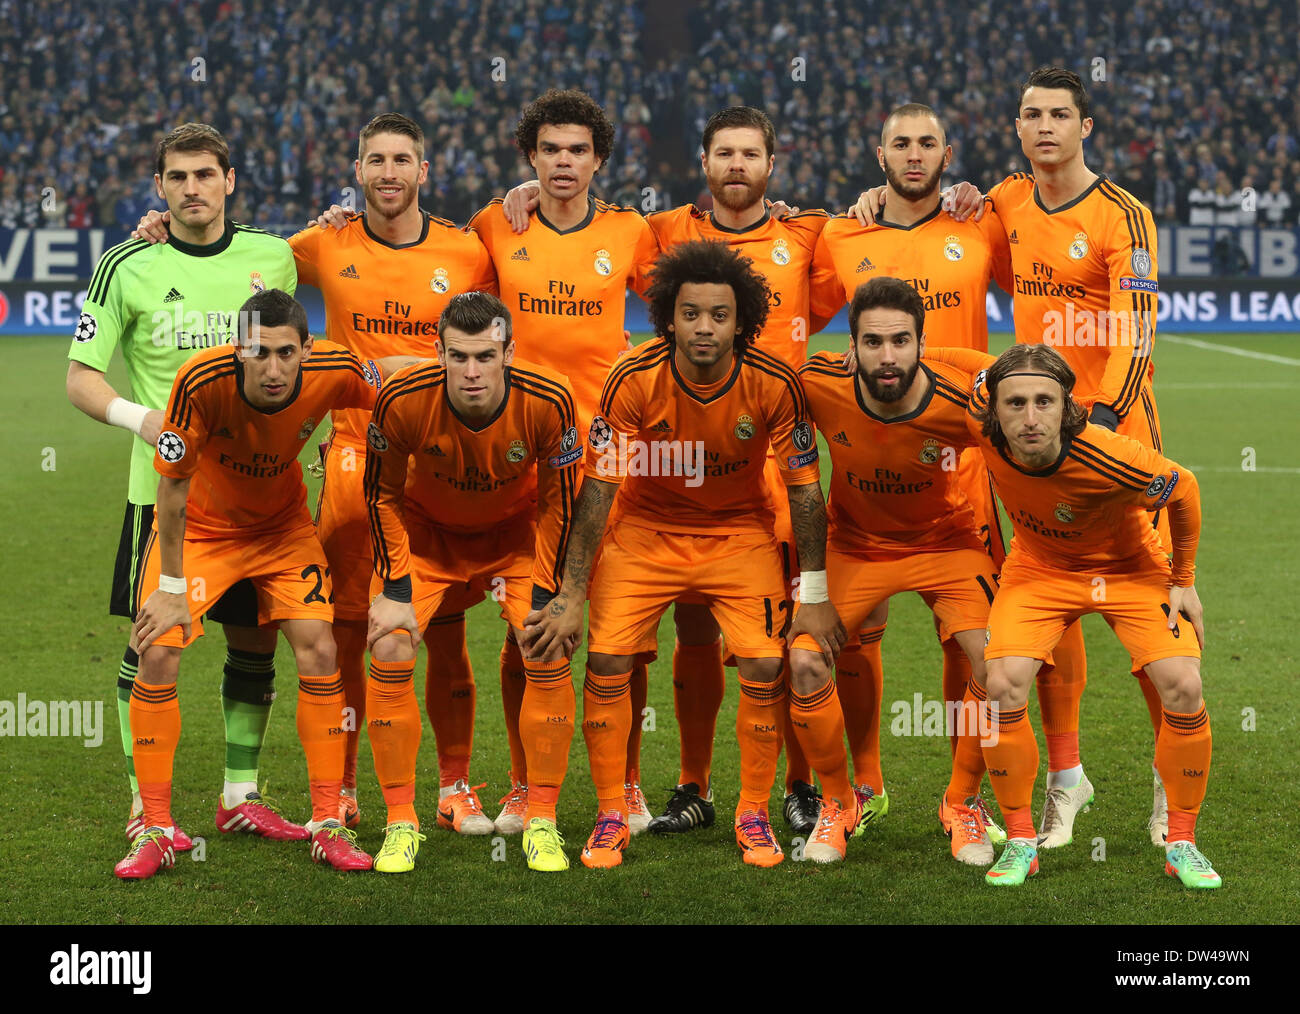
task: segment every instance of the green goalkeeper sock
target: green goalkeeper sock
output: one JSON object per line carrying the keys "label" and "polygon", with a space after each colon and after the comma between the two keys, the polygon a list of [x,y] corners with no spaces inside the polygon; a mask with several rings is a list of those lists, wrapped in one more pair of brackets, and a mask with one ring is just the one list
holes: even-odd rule
{"label": "green goalkeeper sock", "polygon": [[228,647],[221,691],[226,740],[225,779],[227,783],[257,782],[260,754],[274,700],[274,652],[265,654],[242,651]]}
{"label": "green goalkeeper sock", "polygon": [[120,664],[117,683],[118,712],[122,742],[133,800],[139,796],[139,789],[133,761],[133,740],[130,723],[130,703],[134,682],[138,674],[139,658],[138,654],[127,646]]}

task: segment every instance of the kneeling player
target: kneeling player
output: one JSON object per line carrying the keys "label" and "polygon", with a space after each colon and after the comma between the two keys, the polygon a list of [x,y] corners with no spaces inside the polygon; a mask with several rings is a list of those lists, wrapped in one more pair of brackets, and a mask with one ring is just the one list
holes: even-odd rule
{"label": "kneeling player", "polygon": [[[1068,625],[1089,612],[1101,613],[1129,652],[1134,672],[1145,670],[1162,700],[1164,729],[1157,743],[1156,766],[1167,791],[1169,815],[1165,870],[1190,888],[1218,888],[1221,879],[1195,845],[1195,824],[1205,792],[1211,757],[1211,729],[1202,697],[1199,650],[1204,640],[1202,608],[1192,579],[1201,518],[1198,485],[1192,472],[1136,441],[1087,422],[1082,408],[1071,396],[1076,376],[1061,356],[1048,346],[1017,344],[993,361],[973,384],[968,425],[976,436],[1016,531],[990,615],[986,650],[988,702],[997,710],[998,739],[983,746],[990,779],[1007,823],[1008,846],[985,878],[993,885],[1018,885],[1039,869],[1030,805],[1039,753],[1025,703],[1035,674]],[[1172,567],[1145,513],[1168,509],[1174,545]]]}
{"label": "kneeling player", "polygon": [[380,382],[377,368],[331,342],[311,342],[305,310],[282,290],[268,290],[251,297],[240,309],[236,344],[200,351],[176,376],[156,450],[155,467],[161,475],[154,537],[147,552],[142,589],[151,592],[138,610],[132,637],[141,659],[129,715],[146,824],[114,872],[123,879],[143,879],[174,863],[171,771],[181,723],[176,686],[182,649],[203,633],[201,615],[233,584],[248,577],[256,587],[261,623],[276,621],[293,648],[299,672],[297,726],[306,754],[312,801],[312,857],[341,869],[370,869],[371,861],[337,820],[344,745],[340,730],[344,702],[331,631],[332,614],[329,570],[306,504],[306,492],[297,456],[319,420],[335,408],[372,406]]}
{"label": "kneeling player", "polygon": [[[629,699],[630,674],[636,654],[655,649],[658,624],[667,606],[687,594],[706,602],[739,663],[741,691],[737,721],[742,773],[734,830],[746,864],[772,867],[784,858],[767,817],[783,721],[782,634],[790,616],[764,475],[767,447],[774,447],[788,493],[801,566],[824,577],[825,507],[818,476],[816,445],[799,379],[787,365],[752,345],[766,318],[768,289],[747,261],[720,243],[688,242],[659,257],[648,299],[658,339],[642,345],[614,365],[589,433],[589,454],[560,595],[529,617],[529,642],[535,651],[551,650],[580,634],[590,574],[590,641],[584,692],[584,731],[598,798],[598,817],[581,859],[589,867],[618,866],[630,837],[623,784],[624,750],[632,715]],[[858,814],[846,770],[842,717],[833,690],[800,708],[807,753],[828,788],[823,814],[850,832]],[[805,601],[789,636],[806,630],[831,658],[845,639],[834,609],[822,595],[820,602]],[[620,496],[618,516],[605,530],[616,493]]]}
{"label": "kneeling player", "polygon": [[[375,554],[375,577],[367,638],[371,651],[367,698],[368,730],[387,811],[385,842],[374,863],[379,872],[410,872],[422,838],[415,806],[415,770],[422,723],[412,684],[417,645],[448,593],[492,591],[520,644],[529,608],[545,606],[558,586],[583,445],[578,440],[572,393],[565,378],[545,368],[514,361],[510,313],[495,296],[473,291],[453,297],[439,319],[438,363],[419,364],[394,374],[377,403],[367,435],[369,448],[364,483]],[[520,726],[530,780],[523,848],[531,869],[555,871],[569,866],[556,825],[556,804],[567,766],[575,701],[565,644],[547,654],[524,657],[526,680]]]}
{"label": "kneeling player", "polygon": [[[834,467],[830,495],[830,530],[827,566],[830,598],[849,630],[856,630],[890,595],[915,590],[965,651],[978,683],[983,684],[983,637],[996,584],[993,562],[980,538],[976,516],[963,491],[958,465],[961,450],[975,444],[965,425],[968,376],[952,366],[923,363],[925,307],[914,287],[899,278],[879,277],[857,288],[850,306],[851,343],[848,356],[822,351],[799,369],[812,417],[821,432],[833,435],[827,444]],[[957,737],[949,786],[939,805],[940,821],[952,840],[953,858],[975,865],[990,865],[995,857],[990,836],[1002,836],[978,794],[984,768],[977,732],[966,718],[976,707],[961,707],[966,687],[944,694]],[[795,695],[824,693],[831,675],[819,650],[806,640],[792,646],[790,661]],[[847,723],[878,724],[879,682],[864,695],[876,713],[862,715],[859,695],[842,697]],[[819,825],[809,849],[828,831]]]}

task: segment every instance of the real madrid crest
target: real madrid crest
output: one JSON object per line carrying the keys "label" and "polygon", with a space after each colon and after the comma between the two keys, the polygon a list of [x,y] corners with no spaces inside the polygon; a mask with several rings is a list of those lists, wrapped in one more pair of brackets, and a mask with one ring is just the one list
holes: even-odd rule
{"label": "real madrid crest", "polygon": [[600,249],[596,251],[594,265],[595,271],[602,276],[607,276],[611,274],[613,269],[611,254],[606,249]]}
{"label": "real madrid crest", "polygon": [[920,461],[926,464],[933,464],[939,459],[941,452],[941,446],[938,440],[930,438],[924,441],[919,456]]}
{"label": "real madrid crest", "polygon": [[440,294],[444,294],[450,289],[449,274],[446,269],[441,267],[436,269],[430,280],[430,287],[432,291]]}
{"label": "real madrid crest", "polygon": [[1076,234],[1073,241],[1068,248],[1068,255],[1075,260],[1080,260],[1087,256],[1089,250],[1087,233],[1081,231]]}
{"label": "real madrid crest", "polygon": [[250,293],[255,294],[265,291],[265,286],[260,272],[250,272]]}
{"label": "real madrid crest", "polygon": [[1056,505],[1053,513],[1055,518],[1062,523],[1071,523],[1074,519],[1072,508],[1066,503],[1061,502]]}
{"label": "real madrid crest", "polygon": [[789,264],[791,257],[787,242],[784,238],[778,238],[773,245],[771,256],[772,261],[777,264],[783,266]]}
{"label": "real madrid crest", "polygon": [[523,460],[527,455],[527,448],[522,440],[516,439],[510,444],[505,457],[512,463],[517,463]]}
{"label": "real madrid crest", "polygon": [[316,426],[316,420],[312,417],[308,417],[303,423],[298,433],[297,439],[302,440],[308,439]]}
{"label": "real madrid crest", "polygon": [[752,438],[755,434],[756,430],[752,418],[747,414],[742,414],[738,417],[734,431],[735,435],[742,440],[747,440]]}
{"label": "real madrid crest", "polygon": [[964,255],[964,249],[958,236],[954,235],[949,235],[945,238],[944,249],[944,255],[946,259],[953,262],[960,261]]}

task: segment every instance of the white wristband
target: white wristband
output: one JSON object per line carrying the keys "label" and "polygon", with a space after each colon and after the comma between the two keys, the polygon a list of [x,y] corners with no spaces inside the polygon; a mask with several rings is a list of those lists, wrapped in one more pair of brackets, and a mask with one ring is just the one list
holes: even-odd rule
{"label": "white wristband", "polygon": [[828,601],[827,575],[825,570],[818,571],[805,571],[800,574],[799,596],[800,602],[804,604],[818,604]]}
{"label": "white wristband", "polygon": [[141,432],[145,418],[150,410],[144,406],[137,403],[130,402],[120,396],[114,398],[106,408],[106,423],[132,431],[138,436]]}
{"label": "white wristband", "polygon": [[169,594],[186,594],[188,587],[185,577],[173,577],[161,575],[159,579],[159,590]]}

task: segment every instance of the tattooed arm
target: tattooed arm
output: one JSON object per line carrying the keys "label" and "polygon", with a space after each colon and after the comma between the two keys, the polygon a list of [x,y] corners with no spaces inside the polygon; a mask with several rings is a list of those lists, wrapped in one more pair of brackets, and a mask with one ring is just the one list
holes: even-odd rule
{"label": "tattooed arm", "polygon": [[570,656],[581,638],[583,611],[593,563],[603,535],[619,484],[595,479],[589,476],[584,481],[579,494],[567,552],[562,587],[546,606],[530,613],[525,622],[524,652],[531,658],[557,659],[561,651]]}
{"label": "tattooed arm", "polygon": [[[824,588],[827,528],[826,506],[820,483],[787,487],[791,517],[801,572],[811,579],[815,574],[820,585]],[[828,665],[832,663],[846,639],[846,632],[833,604],[827,599],[820,602],[801,601],[786,638],[787,645],[793,645],[798,635],[806,633],[819,643]],[[801,600],[806,591],[801,582]]]}

